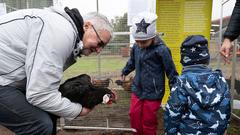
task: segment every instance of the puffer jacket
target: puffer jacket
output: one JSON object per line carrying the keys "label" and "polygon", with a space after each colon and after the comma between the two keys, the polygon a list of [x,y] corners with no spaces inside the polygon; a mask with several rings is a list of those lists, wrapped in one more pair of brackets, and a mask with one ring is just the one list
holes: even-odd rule
{"label": "puffer jacket", "polygon": [[200,65],[196,65],[192,66],[186,67],[183,70],[182,75],[177,79],[177,83],[172,87],[170,96],[168,102],[166,106],[166,111],[164,115],[165,131],[166,135],[176,135],[178,132],[182,135],[222,135],[226,129],[229,122],[231,109],[230,106],[230,92],[226,81],[219,70],[213,71],[206,66]]}
{"label": "puffer jacket", "polygon": [[240,0],[236,0],[235,6],[231,17],[230,21],[228,25],[228,27],[225,33],[224,34],[224,38],[227,38],[231,40],[232,41],[236,39],[240,34]]}
{"label": "puffer jacket", "polygon": [[134,44],[132,49],[130,58],[127,63],[125,67],[123,68],[122,73],[123,75],[127,75],[131,72],[135,70],[135,75],[134,80],[132,86],[132,92],[136,94],[140,99],[162,99],[165,89],[165,72],[167,76],[168,77],[170,86],[174,83],[174,79],[178,74],[175,67],[174,63],[172,59],[171,53],[169,49],[164,43],[157,35],[153,44],[146,48],[141,48],[136,44]]}

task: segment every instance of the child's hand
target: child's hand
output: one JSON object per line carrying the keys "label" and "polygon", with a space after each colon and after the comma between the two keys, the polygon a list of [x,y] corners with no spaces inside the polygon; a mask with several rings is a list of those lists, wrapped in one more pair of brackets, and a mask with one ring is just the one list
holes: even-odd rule
{"label": "child's hand", "polygon": [[125,81],[126,76],[125,75],[121,75],[121,80],[124,81]]}

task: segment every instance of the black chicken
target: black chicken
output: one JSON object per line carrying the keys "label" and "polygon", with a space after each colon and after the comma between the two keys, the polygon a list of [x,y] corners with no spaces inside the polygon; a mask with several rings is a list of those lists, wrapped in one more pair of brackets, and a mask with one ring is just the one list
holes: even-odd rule
{"label": "black chicken", "polygon": [[61,85],[60,86],[59,90],[62,94],[62,96],[67,98],[71,101],[74,102],[79,103],[84,107],[92,109],[95,106],[101,103],[108,104],[110,104],[116,100],[116,95],[114,92],[107,88],[99,87],[93,85],[91,81],[91,77],[89,75],[85,74],[81,74],[81,75],[71,78],[67,80]]}

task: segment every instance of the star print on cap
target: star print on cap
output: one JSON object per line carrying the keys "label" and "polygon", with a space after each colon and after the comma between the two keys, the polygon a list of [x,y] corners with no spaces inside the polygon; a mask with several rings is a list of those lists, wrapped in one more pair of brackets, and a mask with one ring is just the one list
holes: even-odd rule
{"label": "star print on cap", "polygon": [[141,19],[143,20],[139,23],[136,23],[137,28],[136,33],[141,32],[143,32],[147,34],[147,28],[150,24],[151,23],[146,23],[144,19]]}
{"label": "star print on cap", "polygon": [[190,35],[192,36],[188,36],[183,42],[181,48],[181,61],[180,61],[183,66],[185,66],[197,64],[208,64],[210,59],[210,56],[208,48],[208,42],[206,38],[204,36],[200,35]]}
{"label": "star print on cap", "polygon": [[155,13],[147,12],[142,12],[138,14],[133,18],[132,23],[133,23],[132,30],[133,33],[132,34],[135,40],[147,40],[155,37],[156,35],[156,23],[157,15]]}

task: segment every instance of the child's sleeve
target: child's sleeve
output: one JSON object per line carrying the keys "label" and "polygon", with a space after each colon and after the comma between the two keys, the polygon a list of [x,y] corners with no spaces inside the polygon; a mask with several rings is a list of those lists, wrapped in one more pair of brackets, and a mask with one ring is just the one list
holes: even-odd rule
{"label": "child's sleeve", "polygon": [[172,55],[170,49],[166,46],[162,46],[160,53],[162,60],[166,73],[167,76],[169,80],[169,84],[170,88],[170,90],[176,81],[176,77],[178,76],[178,71],[177,73],[176,68],[174,62],[172,58]]}
{"label": "child's sleeve", "polygon": [[180,122],[183,114],[184,114],[185,107],[187,103],[187,98],[185,94],[184,95],[183,90],[181,87],[180,81],[176,81],[178,82],[172,87],[170,96],[167,103],[166,107],[166,111],[164,114],[164,123],[165,133],[168,135],[175,135],[178,133],[179,129]]}
{"label": "child's sleeve", "polygon": [[[224,99],[223,100],[228,103],[227,104],[226,106],[222,106],[224,107],[219,109],[225,110],[227,111],[225,111],[227,116],[226,117],[226,122],[229,127],[230,123],[231,111],[231,96],[230,91],[228,87],[229,86],[223,88],[226,88],[226,90],[223,97]],[[225,84],[227,85],[226,82]]]}
{"label": "child's sleeve", "polygon": [[134,54],[135,44],[132,48],[130,55],[130,57],[124,68],[122,70],[122,75],[127,75],[133,71],[134,69],[135,71],[135,61]]}

